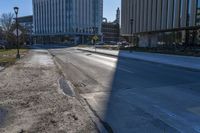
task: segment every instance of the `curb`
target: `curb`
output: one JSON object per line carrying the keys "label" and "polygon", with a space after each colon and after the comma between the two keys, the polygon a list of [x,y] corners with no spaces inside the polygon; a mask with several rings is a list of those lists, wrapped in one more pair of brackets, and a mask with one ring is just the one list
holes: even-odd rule
{"label": "curb", "polygon": [[69,87],[73,93],[72,97],[76,97],[78,100],[80,97],[77,92],[76,92],[74,88],[75,88],[71,82],[67,80],[66,80],[66,76],[64,72],[62,71],[62,67],[60,63],[58,61],[57,57],[54,55],[48,50],[47,50],[50,56],[52,56],[52,58],[54,62],[58,69],[61,73],[60,72],[61,76],[63,76],[64,77],[67,83]]}
{"label": "curb", "polygon": [[[94,53],[98,54],[105,55],[113,57],[120,57],[118,55],[114,55],[106,53],[99,52],[97,51],[93,51],[85,49],[77,48],[77,50],[90,52],[90,53]],[[129,58],[127,57],[122,57],[125,58]]]}

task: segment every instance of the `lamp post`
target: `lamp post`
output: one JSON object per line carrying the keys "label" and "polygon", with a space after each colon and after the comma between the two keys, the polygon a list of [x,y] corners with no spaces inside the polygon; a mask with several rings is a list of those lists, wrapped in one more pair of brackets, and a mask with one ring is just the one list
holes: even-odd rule
{"label": "lamp post", "polygon": [[93,27],[93,29],[94,35],[93,40],[95,51],[96,53],[96,39],[95,41],[96,33],[96,27]]}
{"label": "lamp post", "polygon": [[[134,19],[132,18],[130,19],[131,29],[131,46],[133,42],[133,25]],[[131,47],[129,45],[130,50],[131,52]]]}
{"label": "lamp post", "polygon": [[16,25],[17,31],[16,29],[17,37],[17,53],[16,58],[19,59],[20,58],[19,49],[19,33],[18,20],[18,14],[19,8],[18,7],[14,7],[14,11],[16,15]]}

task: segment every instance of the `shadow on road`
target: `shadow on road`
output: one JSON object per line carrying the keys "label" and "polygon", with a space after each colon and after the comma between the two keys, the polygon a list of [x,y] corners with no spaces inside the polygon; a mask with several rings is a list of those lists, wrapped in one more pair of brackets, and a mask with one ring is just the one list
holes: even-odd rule
{"label": "shadow on road", "polygon": [[[199,82],[200,76],[200,72],[197,72],[180,68],[142,61],[129,59],[121,57],[119,57],[116,65],[114,74],[107,98],[107,104],[104,108],[104,112],[100,114],[104,125],[109,132],[126,133],[168,133],[191,132],[198,132],[200,128],[198,122],[200,122],[200,116],[186,110],[192,107],[199,107],[200,105],[198,102],[200,100],[198,96],[200,93],[198,89],[200,86]],[[97,100],[98,104],[101,104],[101,100]]]}

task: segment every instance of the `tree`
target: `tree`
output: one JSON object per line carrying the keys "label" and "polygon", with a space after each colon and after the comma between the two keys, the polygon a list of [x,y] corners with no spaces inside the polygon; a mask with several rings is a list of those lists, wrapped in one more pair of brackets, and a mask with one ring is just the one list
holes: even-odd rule
{"label": "tree", "polygon": [[13,24],[14,26],[13,17],[14,15],[11,13],[3,13],[0,17],[0,25],[2,29],[3,35],[6,41],[7,40],[9,43],[9,45],[13,45],[14,44],[13,40],[14,42],[13,38],[12,31]]}
{"label": "tree", "polygon": [[[17,26],[14,20],[14,15],[11,13],[5,13],[1,15],[0,18],[0,27],[2,27],[2,33],[6,41],[7,40],[9,44],[9,48],[10,46],[11,48],[14,47],[15,43],[16,45],[16,37],[13,33],[13,32],[16,28]],[[27,32],[28,32],[26,28],[22,26],[18,23],[19,30],[23,33],[19,36],[20,38],[19,37],[19,42],[22,46],[23,43],[27,41],[28,35],[27,37]]]}
{"label": "tree", "polygon": [[0,27],[0,40],[4,39],[3,38],[3,31],[1,25]]}
{"label": "tree", "polygon": [[10,31],[13,24],[13,16],[15,16],[11,13],[3,13],[0,18],[0,24],[2,28],[3,31],[5,32],[9,32]]}

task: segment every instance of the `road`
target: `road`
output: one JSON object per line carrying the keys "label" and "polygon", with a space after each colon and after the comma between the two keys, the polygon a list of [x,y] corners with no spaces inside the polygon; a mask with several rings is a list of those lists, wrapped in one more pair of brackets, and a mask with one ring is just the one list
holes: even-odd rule
{"label": "road", "polygon": [[61,49],[54,49],[50,50],[62,64],[64,73],[67,75],[67,79],[70,80],[79,92],[82,97],[84,97],[93,111],[102,121],[102,122],[109,132],[123,133],[176,133],[180,132],[185,133],[200,133],[200,71],[187,69],[160,64],[125,58],[117,58],[100,55],[76,50],[75,48],[65,48]]}

